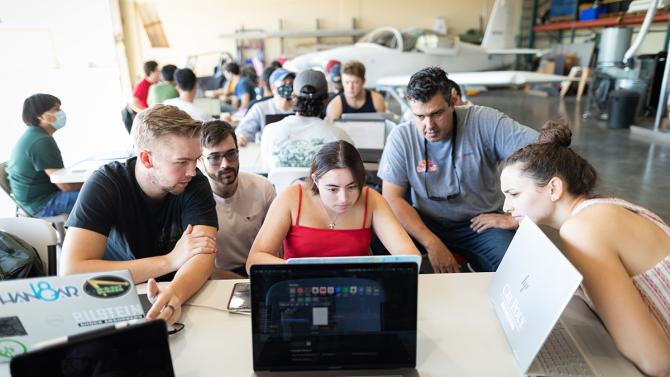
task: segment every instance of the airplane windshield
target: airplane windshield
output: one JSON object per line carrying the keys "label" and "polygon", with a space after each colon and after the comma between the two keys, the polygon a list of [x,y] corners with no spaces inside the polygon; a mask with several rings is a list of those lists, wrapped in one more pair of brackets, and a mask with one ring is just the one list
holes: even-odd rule
{"label": "airplane windshield", "polygon": [[402,38],[403,51],[406,52],[419,50],[422,51],[427,48],[451,47],[454,39],[444,34],[438,33],[428,29],[414,28],[408,29],[400,32],[396,29],[390,28],[383,28],[372,31],[364,36],[358,41],[364,43],[373,43],[387,48],[394,49],[398,49],[398,35]]}

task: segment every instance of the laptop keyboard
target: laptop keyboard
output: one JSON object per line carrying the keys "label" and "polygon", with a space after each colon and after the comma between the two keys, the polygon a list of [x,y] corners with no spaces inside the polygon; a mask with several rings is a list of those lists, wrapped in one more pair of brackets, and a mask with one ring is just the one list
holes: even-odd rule
{"label": "laptop keyboard", "polygon": [[548,376],[583,376],[587,377],[596,376],[560,321],[558,321],[549,336],[535,360]]}

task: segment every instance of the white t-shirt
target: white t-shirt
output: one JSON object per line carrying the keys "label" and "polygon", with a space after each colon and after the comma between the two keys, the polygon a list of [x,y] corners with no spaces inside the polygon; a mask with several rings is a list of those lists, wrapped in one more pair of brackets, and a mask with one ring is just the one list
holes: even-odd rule
{"label": "white t-shirt", "polygon": [[280,121],[266,126],[261,141],[261,157],[263,168],[269,170],[275,167],[309,167],[313,157],[324,144],[339,140],[344,140],[353,144],[348,134],[340,128],[329,125],[327,121],[316,117],[308,117],[297,115],[287,117]]}
{"label": "white t-shirt", "polygon": [[238,186],[236,191],[230,198],[223,198],[214,193],[219,226],[217,233],[217,253],[215,261],[215,270],[231,270],[245,265],[252,244],[264,220],[270,205],[276,195],[274,187],[269,180],[259,175],[239,171],[238,179]]}
{"label": "white t-shirt", "polygon": [[170,105],[175,106],[182,110],[191,116],[193,119],[201,121],[207,121],[213,119],[207,115],[195,106],[193,103],[185,101],[180,98],[173,98],[164,101],[163,104],[166,105]]}

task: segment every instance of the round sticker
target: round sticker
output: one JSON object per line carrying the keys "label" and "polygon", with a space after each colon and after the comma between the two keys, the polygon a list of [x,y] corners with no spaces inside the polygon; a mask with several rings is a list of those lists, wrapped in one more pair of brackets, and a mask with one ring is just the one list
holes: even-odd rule
{"label": "round sticker", "polygon": [[87,280],[83,287],[84,292],[90,296],[98,298],[112,298],[120,296],[129,291],[131,287],[131,283],[127,280],[117,276],[102,275],[97,277],[91,278]]}

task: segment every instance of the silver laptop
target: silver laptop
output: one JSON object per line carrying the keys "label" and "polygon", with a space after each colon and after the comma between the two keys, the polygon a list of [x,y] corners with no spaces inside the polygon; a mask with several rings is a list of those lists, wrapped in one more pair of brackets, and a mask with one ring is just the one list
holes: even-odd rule
{"label": "silver laptop", "polygon": [[344,119],[333,122],[335,126],[340,128],[346,132],[351,138],[355,147],[359,152],[364,162],[379,162],[385,144],[386,132],[386,123],[383,119],[375,120]]}
{"label": "silver laptop", "polygon": [[257,376],[321,376],[325,375],[346,376],[416,376],[417,306],[418,266],[413,262],[391,263],[303,264],[253,265],[250,272],[251,295],[253,366]]}
{"label": "silver laptop", "polygon": [[540,376],[643,376],[633,364],[620,354],[603,325],[582,299],[574,295],[582,280],[582,276],[560,251],[530,219],[525,218],[521,223],[489,287],[489,296],[494,306],[496,314],[515,356],[519,369],[527,375]]}
{"label": "silver laptop", "polygon": [[144,318],[144,314],[129,271],[124,270],[72,275],[57,277],[47,277],[4,281],[0,282],[0,362],[6,363],[14,356],[30,351],[36,344],[52,338],[73,335],[107,326],[114,323]]}
{"label": "silver laptop", "polygon": [[368,256],[353,256],[331,257],[315,257],[289,258],[287,261],[288,264],[331,264],[354,263],[387,263],[410,262],[416,263],[419,270],[421,266],[422,257],[418,255],[370,255]]}

